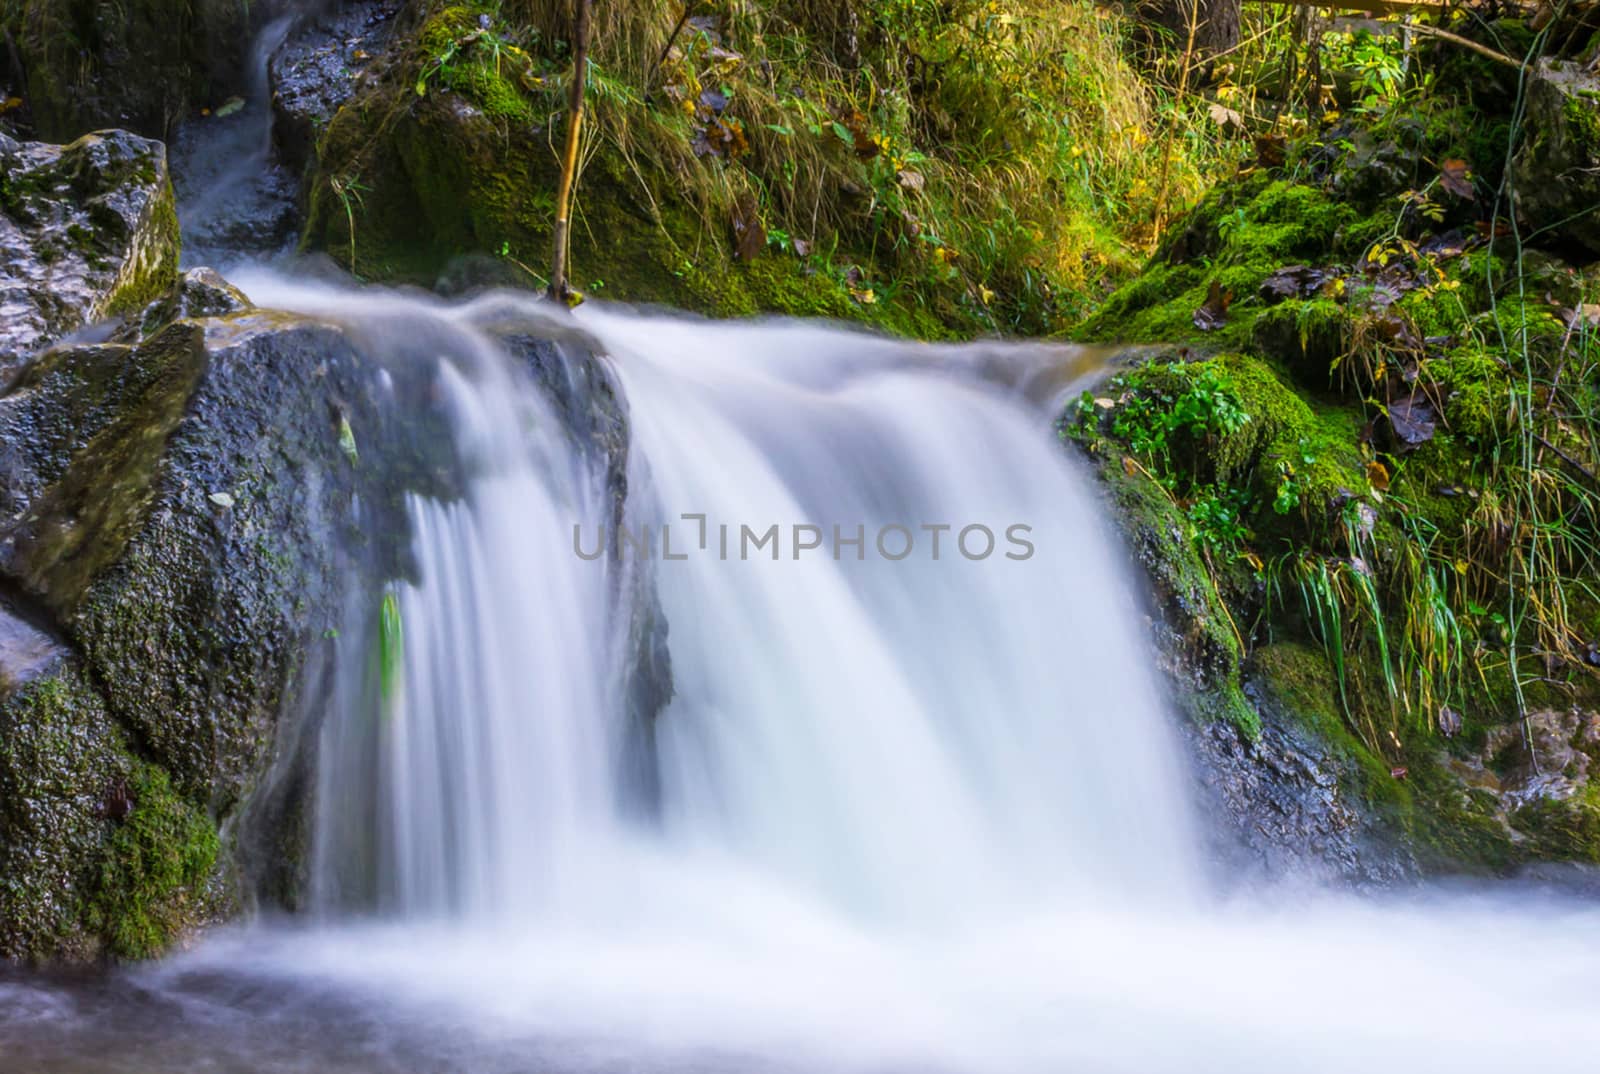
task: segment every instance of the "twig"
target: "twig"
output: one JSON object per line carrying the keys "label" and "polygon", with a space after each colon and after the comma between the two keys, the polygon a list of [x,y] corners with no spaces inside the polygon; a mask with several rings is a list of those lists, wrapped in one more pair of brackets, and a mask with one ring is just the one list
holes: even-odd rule
{"label": "twig", "polygon": [[1566,452],[1552,444],[1540,434],[1534,432],[1531,437],[1542,447],[1555,455],[1577,474],[1585,479],[1598,490],[1600,490],[1600,477]]}
{"label": "twig", "polygon": [[1521,71],[1526,65],[1522,62],[1498,51],[1459,35],[1426,24],[1410,24],[1408,27],[1411,31],[1443,40],[1467,49],[1496,62]]}
{"label": "twig", "polygon": [[572,79],[570,94],[567,139],[559,185],[553,239],[553,265],[548,290],[549,296],[565,306],[570,305],[573,294],[567,283],[566,271],[572,187],[575,177],[585,94],[590,21],[592,0],[577,0]]}
{"label": "twig", "polygon": [[676,40],[691,16],[694,6],[693,0],[684,3],[684,8],[671,33],[647,73],[644,85],[647,97],[651,93],[656,74],[667,58]]}

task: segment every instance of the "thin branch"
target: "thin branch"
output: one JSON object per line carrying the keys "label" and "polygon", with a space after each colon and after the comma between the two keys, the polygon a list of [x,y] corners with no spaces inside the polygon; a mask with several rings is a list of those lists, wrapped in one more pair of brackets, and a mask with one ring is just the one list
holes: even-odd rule
{"label": "thin branch", "polygon": [[567,139],[559,185],[553,239],[553,265],[548,288],[548,295],[565,306],[571,305],[574,293],[567,284],[567,261],[572,187],[575,179],[585,94],[592,0],[577,0],[573,47],[573,67],[570,91]]}

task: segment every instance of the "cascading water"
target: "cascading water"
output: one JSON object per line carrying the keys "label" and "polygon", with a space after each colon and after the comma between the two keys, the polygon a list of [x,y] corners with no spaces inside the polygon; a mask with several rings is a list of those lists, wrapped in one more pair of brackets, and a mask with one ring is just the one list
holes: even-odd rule
{"label": "cascading water", "polygon": [[[1426,892],[1381,901],[1299,891],[1220,897],[1205,882],[1184,787],[1138,633],[1139,610],[1086,486],[1027,390],[1065,380],[1073,355],[1047,346],[929,348],[796,323],[715,324],[584,308],[577,322],[608,354],[627,400],[632,435],[626,525],[648,562],[668,625],[675,693],[642,750],[623,706],[631,600],[608,557],[584,558],[615,515],[594,469],[500,336],[560,330],[537,303],[501,295],[454,308],[381,292],[331,292],[243,276],[254,300],[346,322],[379,353],[396,334],[440,340],[435,375],[470,483],[461,499],[410,501],[415,573],[386,599],[389,624],[351,632],[345,703],[323,721],[315,867],[323,912],[314,927],[255,926],[119,979],[103,993],[1,984],[0,1042],[44,1070],[421,1071],[941,1071],[984,1072],[1490,1070],[1569,1063],[1600,1048],[1590,989],[1600,964],[1600,912],[1524,891]],[[648,757],[649,816],[629,805],[634,755]],[[994,533],[993,551],[969,559],[959,538],[972,525]]]}
{"label": "cascading water", "polygon": [[267,63],[302,16],[319,5],[322,0],[269,0],[266,9],[269,20],[250,44],[244,97],[216,103],[219,114],[191,120],[178,131],[170,155],[183,232],[183,261],[186,266],[226,267],[243,260],[263,257],[286,249],[293,241],[297,221],[298,183],[273,154],[273,121]]}

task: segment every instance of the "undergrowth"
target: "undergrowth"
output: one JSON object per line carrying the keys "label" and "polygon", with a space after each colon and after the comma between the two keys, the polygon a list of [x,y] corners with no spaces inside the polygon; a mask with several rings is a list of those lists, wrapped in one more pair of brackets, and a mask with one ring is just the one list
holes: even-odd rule
{"label": "undergrowth", "polygon": [[[1188,353],[1131,369],[1070,412],[1064,430],[1109,461],[1123,455],[1170,495],[1237,623],[1243,650],[1305,638],[1323,651],[1346,725],[1402,778],[1411,743],[1437,737],[1471,739],[1486,726],[1600,696],[1600,279],[1535,249],[1511,206],[1522,117],[1512,65],[1360,33],[1322,43],[1321,61],[1344,56],[1344,67],[1301,106],[1301,123],[1254,127],[1299,133],[1267,146],[1169,230],[1145,273],[1116,292],[1082,331],[1085,336],[1183,344]],[[1549,42],[1517,25],[1499,24],[1476,37],[1535,58]],[[1509,78],[1512,92],[1490,102]]]}

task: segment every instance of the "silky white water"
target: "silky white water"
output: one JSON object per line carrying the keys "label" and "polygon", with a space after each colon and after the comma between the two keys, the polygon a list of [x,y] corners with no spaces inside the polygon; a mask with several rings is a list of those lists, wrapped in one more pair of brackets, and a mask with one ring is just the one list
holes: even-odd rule
{"label": "silky white water", "polygon": [[[317,290],[245,276],[254,300],[345,322],[376,346],[422,317],[451,341],[435,372],[475,480],[461,502],[411,501],[416,579],[395,585],[402,659],[378,716],[356,703],[323,721],[315,873],[323,910],[314,924],[261,923],[120,979],[110,994],[0,980],[0,1039],[33,1070],[424,1071],[1196,1071],[1499,1070],[1584,1063],[1600,1050],[1600,911],[1518,889],[1426,890],[1380,900],[1294,889],[1219,896],[1197,856],[1200,832],[1122,554],[1100,519],[1088,480],[1051,432],[1050,385],[1066,384],[1077,355],[1059,346],[931,348],[797,323],[716,324],[584,307],[577,324],[605,350],[625,395],[632,435],[626,522],[653,535],[649,564],[668,626],[675,694],[654,725],[655,810],[642,819],[629,802],[622,692],[630,596],[614,564],[577,555],[611,519],[605,493],[547,401],[489,328],[552,322],[534,302],[500,297],[452,308],[409,296]],[[993,553],[970,560],[955,539],[972,524],[997,534]],[[896,561],[873,538],[893,524],[913,534],[916,550]],[[741,526],[779,538],[742,559]],[[1011,526],[1025,526],[1032,555],[1007,559]],[[824,545],[796,553],[795,526],[817,526]],[[950,526],[936,562],[926,527]],[[862,554],[832,538],[866,533]]]}

